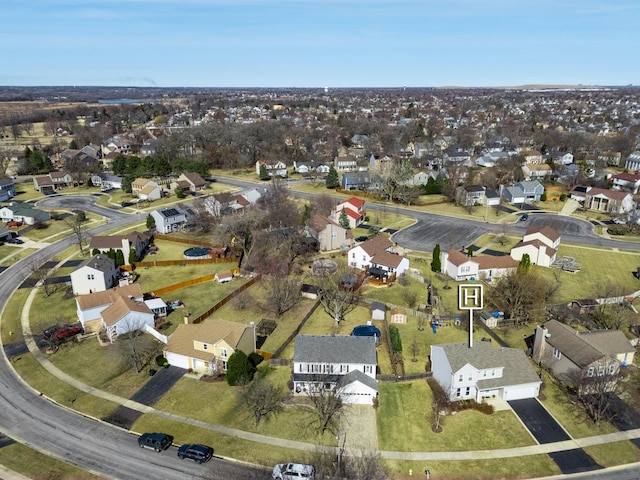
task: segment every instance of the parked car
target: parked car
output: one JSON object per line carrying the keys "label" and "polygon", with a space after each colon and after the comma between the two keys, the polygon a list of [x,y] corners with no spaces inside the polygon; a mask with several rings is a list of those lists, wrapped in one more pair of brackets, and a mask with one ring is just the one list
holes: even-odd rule
{"label": "parked car", "polygon": [[520,215],[520,216],[519,220],[522,221],[527,221],[528,219],[528,214],[525,213],[525,214]]}
{"label": "parked car", "polygon": [[10,221],[6,224],[10,227],[19,227],[23,225],[23,222],[21,221],[12,221],[14,220]]}
{"label": "parked car", "polygon": [[274,480],[287,480],[310,479],[315,479],[315,468],[311,465],[292,463],[285,464],[275,464],[272,475]]}
{"label": "parked car", "polygon": [[168,448],[172,445],[174,437],[168,434],[153,432],[155,433],[144,433],[139,437],[138,442],[140,448],[145,448],[154,450],[158,452],[169,449]]}
{"label": "parked car", "polygon": [[363,242],[368,240],[370,238],[367,236],[359,236],[355,238],[355,241],[359,242]]}
{"label": "parked car", "polygon": [[5,243],[18,245],[20,244],[24,244],[24,241],[16,237],[13,237],[6,240]]}
{"label": "parked car", "polygon": [[61,343],[70,338],[78,334],[82,333],[82,328],[78,325],[73,325],[71,326],[64,326],[58,329],[52,334],[51,338],[53,342],[57,343]]}
{"label": "parked car", "polygon": [[70,327],[71,325],[60,324],[56,324],[46,328],[43,332],[44,337],[47,338],[51,338],[54,333],[58,330],[65,327]]}
{"label": "parked car", "polygon": [[613,219],[613,223],[616,224],[621,225],[626,224],[626,220],[623,218],[617,217]]}
{"label": "parked car", "polygon": [[199,464],[208,462],[212,457],[214,452],[213,448],[205,445],[199,444],[184,444],[179,447],[177,454],[180,459],[186,459],[184,458],[192,459]]}

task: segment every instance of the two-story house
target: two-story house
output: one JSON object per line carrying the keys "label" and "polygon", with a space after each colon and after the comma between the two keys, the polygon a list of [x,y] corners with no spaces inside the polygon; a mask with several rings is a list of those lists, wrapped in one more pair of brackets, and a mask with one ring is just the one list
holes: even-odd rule
{"label": "two-story house", "polygon": [[211,375],[217,372],[224,373],[227,369],[227,363],[230,356],[238,350],[248,355],[256,351],[256,343],[255,325],[251,324],[247,325],[239,323],[216,319],[208,319],[198,324],[180,324],[170,338],[164,349],[163,353],[170,365],[199,373]]}
{"label": "two-story house", "polygon": [[474,342],[471,348],[468,343],[456,343],[431,345],[431,370],[434,378],[443,389],[451,401],[467,400],[471,399],[480,402],[484,398],[498,397],[506,401],[538,397],[542,381],[534,370],[524,351],[520,349],[494,346],[489,342]]}
{"label": "two-story house", "polygon": [[198,173],[194,172],[187,172],[181,174],[178,179],[170,184],[170,190],[174,191],[178,186],[182,188],[184,192],[190,192],[195,193],[204,190],[208,185],[207,181],[204,180]]}
{"label": "two-story house", "polygon": [[610,375],[618,374],[620,366],[632,365],[634,357],[635,348],[621,330],[603,330],[579,332],[567,325],[555,320],[550,320],[543,325],[536,327],[532,359],[536,362],[549,369],[564,383],[568,385],[575,384],[579,378]]}
{"label": "two-story house", "polygon": [[0,202],[7,202],[16,195],[16,190],[14,180],[10,178],[0,178]]}
{"label": "two-story house", "polygon": [[285,163],[281,161],[271,161],[257,160],[255,166],[256,170],[256,174],[260,175],[261,166],[265,165],[264,166],[269,177],[278,177],[285,178],[288,176],[287,172],[287,168]]}
{"label": "two-story house", "polygon": [[504,200],[511,204],[527,203],[540,201],[540,199],[545,190],[543,185],[537,181],[524,181],[515,183],[512,187],[503,188],[501,193]]}
{"label": "two-story house", "polygon": [[308,235],[318,241],[320,251],[336,250],[344,246],[351,246],[353,243],[353,236],[350,230],[344,228],[334,221],[326,217],[315,214],[308,219],[305,231]]}
{"label": "two-story house", "polygon": [[176,205],[176,206],[167,207],[162,209],[152,211],[151,214],[155,222],[155,227],[156,231],[162,234],[172,233],[181,229],[186,223],[186,212]]}
{"label": "two-story house", "polygon": [[334,160],[334,167],[337,172],[352,172],[358,170],[358,166],[357,159],[353,156],[348,155],[344,156],[336,156]]}
{"label": "two-story house", "polygon": [[[632,210],[634,205],[633,196],[630,192],[615,190],[604,189],[593,187],[586,187],[586,191],[584,194],[584,200],[583,205],[585,209],[617,215],[626,213]],[[573,191],[569,193],[574,199]]]}
{"label": "two-story house", "polygon": [[402,274],[410,268],[409,259],[393,252],[393,243],[389,238],[384,235],[378,235],[352,248],[348,252],[348,265],[361,270],[367,270],[370,274],[379,279],[385,281],[394,274],[397,276]]}
{"label": "two-story house", "polygon": [[144,178],[139,177],[134,180],[131,184],[132,194],[137,197],[143,200],[153,201],[162,198],[162,188],[155,181]]}
{"label": "two-story house", "polygon": [[239,194],[235,194],[228,192],[223,192],[217,194],[209,195],[205,198],[204,198],[202,203],[207,212],[214,217],[218,217],[229,214],[242,213],[251,203],[243,196]]}
{"label": "two-story house", "polygon": [[640,187],[640,173],[636,172],[630,173],[625,172],[616,174],[611,177],[613,184],[612,188],[615,190],[620,190],[630,192],[634,194],[637,194]]}
{"label": "two-story house", "polygon": [[549,267],[555,262],[558,248],[560,243],[561,237],[560,233],[551,227],[547,226],[540,227],[530,226],[527,229],[522,241],[517,244],[510,250],[510,257],[519,262],[525,254],[529,255],[531,264],[545,267]]}
{"label": "two-story house", "polygon": [[338,336],[298,335],[295,339],[293,365],[293,391],[295,395],[314,395],[326,390],[334,390],[345,403],[356,404],[372,404],[378,393],[376,376],[377,366],[376,339],[370,336]]}
{"label": "two-story house", "polygon": [[103,254],[97,254],[81,263],[70,275],[72,290],[74,295],[83,295],[106,290],[115,286],[117,278],[117,272],[114,260]]}
{"label": "two-story house", "polygon": [[352,197],[339,203],[336,207],[333,213],[333,219],[338,222],[343,211],[343,209],[349,222],[349,228],[357,228],[362,222],[363,224],[366,215],[365,206],[365,201],[355,197]]}
{"label": "two-story house", "polygon": [[110,250],[118,251],[122,251],[125,264],[129,265],[131,252],[133,249],[135,252],[136,262],[140,259],[149,245],[150,241],[149,235],[136,231],[134,231],[126,235],[116,235],[102,236],[96,235],[91,238],[89,248],[91,252],[98,251],[101,253],[106,253]]}

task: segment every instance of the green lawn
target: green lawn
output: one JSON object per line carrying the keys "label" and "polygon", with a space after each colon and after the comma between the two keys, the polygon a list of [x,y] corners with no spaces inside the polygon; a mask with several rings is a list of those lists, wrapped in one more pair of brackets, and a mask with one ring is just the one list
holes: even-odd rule
{"label": "green lawn", "polygon": [[472,410],[465,410],[453,416],[448,416],[442,419],[443,433],[434,433],[431,428],[431,415],[432,393],[425,379],[419,381],[396,383],[379,383],[379,407],[377,414],[379,446],[380,450],[409,451],[454,451],[483,450],[489,448],[510,448],[535,444],[535,442],[512,411],[499,411],[489,415]]}

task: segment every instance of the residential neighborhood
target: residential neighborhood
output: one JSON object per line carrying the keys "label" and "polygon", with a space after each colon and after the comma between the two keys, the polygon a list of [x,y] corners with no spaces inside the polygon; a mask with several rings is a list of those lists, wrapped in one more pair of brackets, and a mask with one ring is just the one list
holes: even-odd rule
{"label": "residential neighborhood", "polygon": [[[288,461],[312,462],[302,453],[316,445],[330,445],[349,464],[365,444],[380,458],[380,475],[400,480],[424,471],[422,459],[394,465],[388,452],[443,455],[429,473],[447,475],[462,451],[492,451],[502,462],[525,462],[514,449],[529,449],[545,461],[541,474],[578,472],[540,439],[527,414],[543,409],[572,440],[607,446],[600,436],[619,434],[621,455],[628,464],[636,459],[635,438],[622,438],[640,425],[620,423],[640,411],[637,362],[640,226],[637,121],[640,105],[634,89],[584,91],[420,90],[385,92],[367,99],[358,90],[289,91],[224,92],[225,104],[178,96],[175,104],[152,99],[165,113],[153,116],[143,101],[138,111],[143,122],[123,122],[117,132],[99,136],[98,127],[113,123],[125,109],[111,106],[109,117],[97,111],[56,132],[61,147],[55,152],[38,143],[11,150],[0,186],[0,265],[10,274],[25,265],[3,315],[5,348],[10,359],[41,352],[36,361],[52,368],[51,386],[70,377],[123,400],[98,406],[42,386],[41,391],[66,407],[128,431],[170,429],[179,443],[199,441],[216,446],[216,452],[265,468],[284,460],[266,452],[267,438],[278,437]],[[617,464],[609,455],[580,447],[597,468]],[[48,258],[33,255],[64,240],[65,253]],[[463,448],[459,432],[482,428]],[[147,409],[156,409],[176,423],[164,426]],[[236,453],[222,441],[222,430],[241,445]],[[480,460],[466,479],[491,471]],[[265,441],[258,449],[242,436],[251,434]],[[28,384],[33,374],[12,359]],[[204,428],[182,431],[183,418]],[[503,478],[518,478],[512,466]],[[479,302],[470,309],[462,298]],[[123,416],[120,407],[137,412]]]}

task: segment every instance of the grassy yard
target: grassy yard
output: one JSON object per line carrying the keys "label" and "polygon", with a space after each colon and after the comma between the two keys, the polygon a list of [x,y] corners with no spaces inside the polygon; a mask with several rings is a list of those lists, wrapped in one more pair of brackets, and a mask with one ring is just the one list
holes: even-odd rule
{"label": "grassy yard", "polygon": [[512,411],[499,411],[489,415],[472,410],[465,410],[454,416],[448,416],[442,420],[443,432],[435,434],[431,428],[431,413],[432,393],[425,379],[419,381],[396,383],[379,383],[379,408],[377,414],[379,445],[380,450],[411,451],[452,451],[483,450],[487,448],[510,448],[535,444],[533,439]]}

